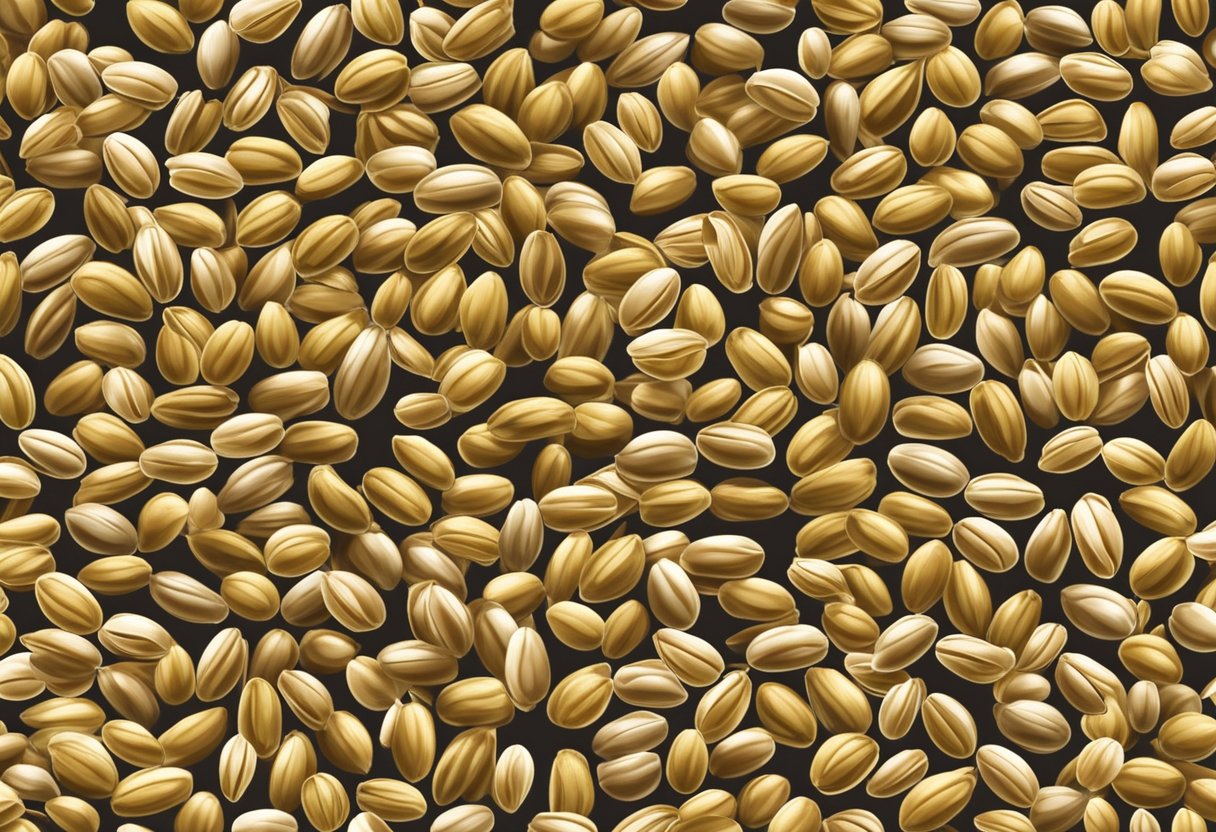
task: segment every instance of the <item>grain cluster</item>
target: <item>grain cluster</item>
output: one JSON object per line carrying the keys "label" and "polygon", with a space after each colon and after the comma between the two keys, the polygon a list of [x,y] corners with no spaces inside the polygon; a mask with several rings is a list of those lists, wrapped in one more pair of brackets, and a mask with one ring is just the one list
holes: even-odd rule
{"label": "grain cluster", "polygon": [[1206,0],[1105,0],[1073,6],[972,0],[551,0],[347,0],[0,0],[0,726],[0,832],[490,831],[567,832],[919,832],[973,828],[985,832],[1199,832],[1216,820],[1216,503],[1216,368],[1208,365],[1216,302],[1216,106],[1211,105],[1216,41]]}

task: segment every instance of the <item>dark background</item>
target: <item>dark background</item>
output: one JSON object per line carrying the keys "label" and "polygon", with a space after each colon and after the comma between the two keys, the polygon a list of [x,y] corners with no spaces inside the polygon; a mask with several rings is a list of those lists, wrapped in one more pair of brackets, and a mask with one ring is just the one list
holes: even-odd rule
{"label": "dark background", "polygon": [[[1041,485],[1046,495],[1048,509],[1058,507],[1068,510],[1082,494],[1093,491],[1106,495],[1112,503],[1126,486],[1111,477],[1099,460],[1081,471],[1064,476],[1043,474],[1035,467],[1039,448],[1054,432],[1029,425],[1027,460],[1012,465],[989,451],[976,435],[947,443],[947,448],[967,464],[973,475],[997,471],[1014,472]],[[586,755],[593,768],[597,761],[589,747],[597,725],[635,709],[615,700],[596,726],[579,731],[559,730],[548,723],[542,706],[530,713],[519,713],[511,724],[498,729],[498,748],[521,742],[531,750],[538,771],[530,797],[515,816],[498,813],[498,829],[522,829],[533,813],[546,810],[549,766],[557,750],[571,747]],[[1019,568],[999,576],[985,574],[995,605],[1023,589],[1034,589],[1044,597],[1043,622],[1056,621],[1070,627],[1066,651],[1086,653],[1114,669],[1129,687],[1135,680],[1117,663],[1116,644],[1097,641],[1069,626],[1058,604],[1058,589],[1071,583],[1097,583],[1074,553],[1062,578],[1054,585],[1040,585]],[[389,390],[378,408],[358,423],[361,445],[355,458],[337,467],[349,483],[356,484],[365,469],[390,461],[391,436],[410,432],[393,419],[392,404],[405,393],[435,390],[435,384],[394,368]],[[808,772],[812,755],[828,732],[821,725],[819,741],[809,749],[778,748],[775,758],[758,773],[781,773],[790,780],[793,795],[807,795],[817,800],[825,817],[845,808],[864,807],[876,813],[889,828],[897,828],[899,797],[882,800],[869,798],[860,786],[842,795],[820,796],[809,783]],[[754,523],[726,523],[707,513],[682,528],[692,538],[725,532],[749,535],[764,545],[768,556],[760,575],[786,584],[785,571],[793,554],[795,533],[809,519],[789,512],[777,519]],[[125,611],[139,612],[161,621],[196,660],[212,636],[223,626],[239,626],[246,634],[251,651],[265,631],[281,626],[300,639],[306,631],[277,619],[263,623],[244,622],[234,617],[215,627],[188,624],[169,617],[144,590],[130,595],[99,598],[107,615]],[[151,61],[172,71],[179,79],[181,93],[200,87],[192,56],[159,55],[148,49],[131,34],[118,1],[99,0],[97,9],[82,20],[91,34],[90,47],[115,44],[129,49],[137,59]],[[1048,273],[1067,266],[1067,247],[1071,234],[1047,232],[1031,224],[1023,215],[1017,198],[1024,184],[1042,178],[1037,167],[1043,152],[1057,145],[1048,142],[1026,155],[1025,173],[999,195],[993,214],[1011,219],[1022,231],[1022,245],[1039,245],[1047,259]],[[578,178],[600,191],[616,209],[617,228],[651,237],[680,217],[717,208],[710,190],[710,177],[700,174],[696,195],[676,211],[656,217],[632,217],[625,212],[630,188],[606,180],[588,164]],[[976,716],[981,744],[990,742],[1012,746],[998,731],[991,717],[993,698],[988,686],[970,684],[945,671],[930,654],[908,669],[912,675],[925,678],[929,692],[945,692],[959,699]],[[1140,245],[1124,263],[1091,269],[1088,273],[1095,281],[1116,268],[1134,268],[1157,274],[1156,240],[1180,205],[1158,206],[1150,198],[1141,204],[1111,212],[1085,211],[1086,223],[1113,213],[1132,219],[1140,230]],[[506,383],[490,401],[477,410],[425,435],[443,448],[452,450],[460,474],[474,472],[455,457],[455,440],[466,429],[481,422],[500,404],[525,395],[545,395],[541,380],[546,365],[511,369]],[[1113,150],[1125,105],[1136,100],[1149,102],[1156,114],[1161,134],[1162,159],[1169,155],[1168,131],[1180,116],[1210,102],[1210,94],[1170,100],[1150,92],[1139,79],[1137,61],[1123,61],[1137,79],[1136,89],[1126,101],[1099,105],[1110,131],[1103,145]],[[58,372],[81,357],[70,338],[56,354],[41,362],[23,356],[22,345],[26,318],[42,296],[25,296],[20,324],[0,341],[0,350],[16,358],[28,371],[39,394]],[[285,35],[269,45],[241,44],[241,63],[234,78],[251,65],[271,64],[287,75],[292,47],[305,22],[328,3],[306,0],[303,12]],[[663,13],[646,10],[642,36],[663,31],[691,32],[704,23],[721,20],[719,4],[691,2],[679,10]],[[58,191],[55,216],[39,234],[11,246],[21,258],[38,242],[61,233],[87,233],[80,214],[82,191]],[[717,289],[727,313],[729,326],[757,326],[757,305],[764,295],[757,288],[738,298],[721,291],[708,267],[680,270],[686,286],[699,281]],[[817,23],[809,3],[799,3],[795,22],[779,34],[759,37],[766,50],[765,66],[797,67],[796,46],[800,31]],[[408,638],[404,586],[386,595],[389,619],[378,631],[356,635],[364,655],[374,656],[386,644]],[[1137,436],[1166,454],[1180,432],[1165,427],[1147,405],[1134,417],[1121,425],[1100,428],[1102,437]],[[1050,700],[1068,716],[1074,728],[1072,741],[1061,752],[1045,756],[1024,752],[1044,785],[1051,785],[1062,768],[1087,742],[1079,728],[1079,715],[1054,691]],[[797,202],[805,211],[831,192],[828,180],[838,161],[831,155],[811,174],[784,186],[784,203]],[[652,795],[635,804],[620,804],[598,792],[592,817],[603,831],[643,805],[681,802],[686,798],[671,791],[664,782]],[[875,441],[855,451],[854,456],[870,456],[879,467],[879,487],[865,505],[874,507],[883,494],[903,488],[886,472],[885,457],[891,447],[903,441],[889,424]],[[350,190],[320,204],[306,204],[301,226],[327,214],[351,211],[362,202],[381,196],[366,178]],[[581,654],[565,647],[548,633],[541,609],[534,618],[550,650],[554,684],[569,672],[600,660],[598,653]],[[798,480],[782,466],[786,444],[798,426],[824,409],[799,396],[800,410],[794,422],[777,437],[779,460],[761,474],[771,482],[786,491]],[[217,590],[219,581],[194,561],[183,540],[146,557],[156,570],[170,569],[189,572]],[[882,743],[884,759],[902,748],[922,747],[929,753],[931,774],[967,764],[944,756],[934,748],[918,723],[909,735],[894,743],[880,738],[876,725],[871,732]],[[720,645],[729,635],[748,624],[729,618],[710,597],[705,597],[702,614],[692,631]],[[1116,508],[1124,525],[1125,549],[1123,568],[1110,585],[1130,595],[1125,576],[1133,559],[1157,535],[1140,527]],[[14,133],[0,148],[20,188],[37,184],[24,172],[16,151],[25,125],[5,102],[0,109]],[[77,484],[43,478],[43,490],[31,510],[60,516],[70,504]],[[20,634],[49,626],[35,605],[32,593],[11,592],[9,612]],[[324,677],[338,708],[350,710],[364,720],[374,739],[378,734],[382,714],[367,711],[350,698],[343,676]],[[664,144],[658,152],[644,156],[644,166],[687,164],[684,154],[686,136],[665,122]],[[220,703],[189,702],[179,707],[164,706],[153,733],[162,732],[178,719],[201,708],[223,703],[230,709],[230,732],[234,732],[239,687]],[[237,806],[225,804],[226,824],[243,811],[267,806],[266,777],[270,763],[262,762],[256,779]],[[1189,584],[1173,598],[1153,602],[1149,628],[1164,623],[1173,603],[1189,600],[1207,579],[1207,568],[1200,562]],[[531,463],[540,444],[536,442],[511,463],[495,471],[516,481],[516,498],[529,496]],[[59,571],[75,574],[94,557],[77,546],[66,532],[54,548]],[[568,264],[566,294],[556,308],[562,312],[581,288],[578,274],[590,255],[562,241]],[[518,0],[515,11],[516,35],[508,46],[525,46],[543,6],[530,0]],[[1198,690],[1216,673],[1216,666],[1208,658],[1179,648],[1186,667],[1185,682]],[[147,445],[182,436],[206,441],[206,432],[191,432],[168,428],[152,420],[134,427]],[[330,153],[353,153],[353,117],[334,112]],[[1005,807],[980,781],[971,804],[953,823],[958,828],[970,828],[970,818],[980,811]],[[441,165],[470,161],[444,127],[445,113],[434,116],[442,131],[436,155]],[[161,138],[171,108],[154,115],[134,132],[159,154],[164,153]],[[665,713],[671,725],[668,740],[690,725],[701,690],[691,690],[688,702]],[[219,750],[193,768],[196,790],[218,791],[217,773]],[[693,379],[694,384],[733,373],[719,344]],[[891,588],[896,610],[879,622],[884,627],[903,613],[898,590],[901,567],[871,563]],[[188,497],[193,488],[156,483],[141,494],[115,507],[133,519],[144,502],[160,490],[173,489]],[[626,337],[618,332],[606,362],[619,379],[633,371],[624,352]],[[1023,103],[1034,112],[1073,94],[1060,82]],[[275,372],[256,359],[244,378],[232,386],[244,399],[252,382]],[[10,730],[21,730],[20,713],[32,703],[0,703],[0,717]],[[477,598],[482,587],[498,570],[473,566],[468,572],[469,598]],[[388,750],[377,747],[371,776],[399,777]],[[802,621],[819,625],[824,605],[796,593]],[[40,408],[34,426],[70,433],[76,419],[52,417]],[[1201,526],[1209,519],[1205,508],[1208,485],[1206,481],[1184,496],[1197,512]],[[1174,291],[1183,310],[1197,316],[1198,281]],[[802,673],[772,674],[752,673],[754,685],[771,678],[803,691]],[[697,473],[707,487],[734,474],[702,461]],[[978,106],[961,110],[945,108],[958,130],[978,120]],[[272,112],[249,133],[287,138]],[[952,343],[973,352],[974,309]],[[434,355],[462,341],[458,333],[438,338],[420,338]],[[500,270],[511,289],[512,313],[525,302],[513,269]],[[152,357],[139,370],[160,394],[172,388],[158,376]],[[1174,28],[1167,6],[1162,19],[1162,37],[1183,40],[1198,50],[1200,46]],[[1037,519],[1004,524],[1020,544],[1024,544]],[[158,194],[147,202],[149,207],[185,199],[168,188],[165,176]],[[306,466],[297,466],[296,485],[287,497],[305,504]],[[960,497],[942,501],[956,520],[975,513]],[[954,43],[971,55],[974,26],[954,30]],[[320,768],[338,775],[348,787],[353,803],[354,787],[363,777],[339,772],[321,757]],[[547,532],[544,551],[533,571],[541,575],[547,558],[562,536]],[[365,300],[369,302],[384,276],[358,276]],[[239,461],[225,460],[208,484],[216,491]],[[749,778],[721,782],[710,776],[702,788],[718,787],[736,793]],[[234,304],[221,315],[208,315],[216,323],[231,316],[254,322],[256,314],[241,311]],[[572,59],[556,65],[536,64],[537,82],[576,62]],[[146,337],[151,356],[160,315],[137,327]],[[207,149],[221,154],[236,136],[222,129]],[[486,674],[472,652],[461,664],[461,676]],[[0,433],[0,453],[18,455],[15,432]],[[606,459],[576,459],[576,477],[606,464]],[[172,811],[167,816],[134,820],[156,829],[172,828]],[[645,643],[613,667],[653,656],[652,648]],[[470,281],[486,268],[471,254],[462,263]],[[1076,335],[1068,347],[1088,354],[1097,339]],[[1157,352],[1163,349],[1164,327],[1143,330]],[[940,603],[928,612],[940,622],[943,636],[953,631]],[[893,401],[914,393],[897,374],[893,379]],[[827,309],[816,309],[816,327],[811,339],[822,342]],[[844,655],[833,647],[820,666],[842,668]],[[425,218],[404,196],[402,214],[421,225]],[[921,301],[929,272],[926,266],[909,293]],[[278,186],[246,188],[236,199],[239,208],[255,195]],[[645,535],[653,531],[634,516],[627,518],[627,530]],[[385,521],[385,530],[398,541],[413,530]],[[356,33],[350,56],[376,47]],[[459,730],[439,724],[439,751]],[[666,427],[635,416],[635,433]],[[105,801],[95,803],[103,813],[102,829],[114,828],[121,821],[107,816]],[[555,141],[581,147],[580,132],[572,130]],[[916,237],[924,251],[944,223]],[[746,150],[744,172],[751,171],[762,147]],[[824,133],[822,112],[800,132]],[[82,305],[77,308],[77,326],[98,316]],[[421,829],[443,809],[431,805],[426,817],[410,826]],[[905,148],[908,125],[886,140]],[[302,727],[284,707],[284,731]],[[332,408],[306,417],[342,421]],[[604,118],[614,122],[616,91],[612,91]],[[1127,756],[1152,753],[1146,737]],[[1119,802],[1113,792],[1107,795],[1127,819],[1133,810]],[[743,658],[721,647],[729,665],[740,666]],[[407,42],[402,47],[415,65],[424,61]],[[114,261],[131,269],[129,251],[112,257]],[[197,307],[187,288],[175,302]],[[906,12],[901,6],[889,4],[888,19]],[[921,173],[909,157],[909,183]],[[926,85],[921,106],[936,105]],[[759,724],[753,712],[749,712],[741,727]],[[605,617],[617,603],[596,606]],[[1172,809],[1156,812],[1165,826]],[[644,598],[644,581],[630,597]],[[284,593],[293,582],[275,578]],[[869,214],[877,201],[869,199],[862,204]],[[691,434],[700,426],[686,425],[677,428]],[[829,79],[814,82],[821,95]],[[429,779],[418,785],[429,798]],[[990,64],[976,59],[982,76]],[[120,774],[127,775],[132,769],[120,762]],[[103,701],[95,687],[87,696]],[[250,251],[250,262],[255,262],[262,252]],[[234,527],[239,518],[229,516],[227,528]],[[320,85],[332,88],[332,73]],[[489,59],[474,62],[483,72]],[[439,494],[431,494],[439,516]],[[605,529],[595,535],[598,542],[610,531]],[[655,750],[665,757],[667,742]],[[1192,405],[1192,418],[1199,418],[1198,406]],[[308,828],[301,812],[297,812],[302,828]],[[208,99],[223,94],[204,90]],[[301,151],[306,164],[315,158]],[[876,715],[879,700],[870,698]],[[454,17],[461,10],[445,7]],[[197,36],[205,24],[193,26]],[[641,91],[652,98],[653,87]],[[797,298],[796,284],[788,292]],[[991,368],[987,377],[1000,377]],[[502,516],[487,519],[500,524]],[[923,332],[922,343],[932,340]],[[844,562],[858,561],[856,554]],[[965,404],[965,395],[954,398]],[[63,16],[52,8],[51,16]],[[49,692],[33,701],[49,698]],[[98,257],[110,257],[99,250]]]}

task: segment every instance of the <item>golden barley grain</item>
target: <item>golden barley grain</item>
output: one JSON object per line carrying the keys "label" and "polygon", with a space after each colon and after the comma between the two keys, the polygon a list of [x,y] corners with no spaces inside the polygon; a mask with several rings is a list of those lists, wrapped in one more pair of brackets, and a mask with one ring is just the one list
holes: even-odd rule
{"label": "golden barley grain", "polygon": [[118,782],[111,797],[111,810],[121,817],[141,817],[161,812],[185,801],[189,796],[192,785],[192,778],[188,770],[172,767],[154,767],[137,772]]}
{"label": "golden barley grain", "polygon": [[1150,758],[1141,757],[1128,760],[1121,767],[1112,784],[1117,794],[1128,803],[1145,808],[1156,808],[1173,803],[1180,797],[1185,786],[1185,780],[1178,770],[1166,762]]}
{"label": "golden barley grain", "polygon": [[901,803],[900,810],[900,826],[909,832],[932,829],[947,821],[963,809],[973,792],[977,780],[974,769],[964,768],[929,776],[913,787]]}

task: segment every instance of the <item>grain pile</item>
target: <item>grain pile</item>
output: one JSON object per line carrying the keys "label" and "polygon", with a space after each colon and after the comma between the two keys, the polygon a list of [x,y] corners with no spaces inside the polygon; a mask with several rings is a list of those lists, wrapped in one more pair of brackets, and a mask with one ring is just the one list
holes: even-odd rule
{"label": "grain pile", "polygon": [[1209,367],[1209,331],[1216,326],[1215,107],[1210,102],[1216,41],[1205,0],[1100,0],[1090,9],[972,0],[819,0],[452,2],[249,0],[0,0],[0,422],[4,424],[0,477],[0,830],[243,832],[526,829],[530,832],[929,832],[947,827],[995,832],[1198,832],[1215,819],[1216,536],[1209,479],[1216,457],[1216,369]]}

